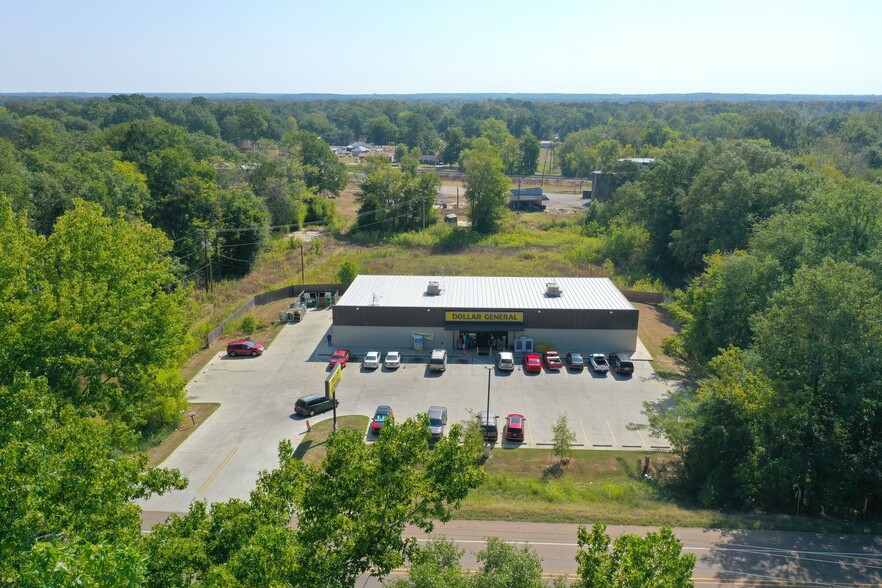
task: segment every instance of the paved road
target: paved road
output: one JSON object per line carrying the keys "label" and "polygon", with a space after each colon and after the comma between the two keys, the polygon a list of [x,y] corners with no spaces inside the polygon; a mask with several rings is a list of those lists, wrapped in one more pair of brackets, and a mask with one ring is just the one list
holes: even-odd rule
{"label": "paved road", "polygon": [[[734,586],[753,587],[882,587],[882,538],[875,536],[820,534],[777,531],[730,531],[678,528],[673,531],[684,544],[684,552],[695,553],[697,560],[693,575],[696,586],[721,588]],[[574,579],[577,569],[575,555],[578,549],[576,542],[577,525],[488,521],[452,521],[436,527],[435,535],[442,535],[454,540],[465,552],[462,561],[464,568],[476,570],[479,566],[474,554],[483,548],[485,537],[498,536],[516,543],[527,543],[541,556],[546,577],[567,576]],[[613,538],[625,533],[644,535],[656,528],[611,526],[606,530]],[[145,530],[166,519],[168,512],[145,512],[143,516]],[[365,576],[358,583],[359,587],[379,588],[383,585],[378,579]],[[408,529],[405,534],[425,543],[427,536],[419,529]],[[407,570],[394,571],[390,579],[401,577]]]}

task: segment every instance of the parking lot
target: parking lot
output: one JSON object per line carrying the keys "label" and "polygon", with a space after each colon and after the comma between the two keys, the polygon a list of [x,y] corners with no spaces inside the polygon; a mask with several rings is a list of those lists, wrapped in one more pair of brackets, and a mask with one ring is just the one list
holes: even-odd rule
{"label": "parking lot", "polygon": [[[371,417],[378,404],[390,404],[399,420],[427,410],[430,405],[447,406],[450,424],[486,409],[489,380],[491,412],[498,414],[500,430],[508,413],[522,413],[526,418],[526,434],[523,444],[499,443],[498,450],[519,447],[549,447],[552,442],[552,422],[565,413],[576,436],[576,449],[641,449],[668,448],[667,440],[651,438],[645,431],[628,431],[628,423],[646,421],[641,414],[643,402],[661,400],[672,384],[656,377],[648,361],[636,361],[633,377],[594,375],[590,370],[526,373],[519,366],[512,372],[499,372],[488,357],[463,356],[461,352],[451,352],[446,372],[428,372],[426,365],[427,354],[402,349],[404,364],[397,370],[361,368],[360,361],[367,349],[356,349],[336,391],[341,404],[337,414],[362,414]],[[288,438],[296,445],[306,430],[306,420],[292,414],[295,400],[302,395],[323,392],[328,358],[333,350],[324,340],[331,327],[331,311],[311,310],[304,321],[286,326],[261,357],[230,358],[220,352],[187,387],[191,402],[220,402],[220,408],[162,464],[166,467],[178,468],[191,481],[188,489],[140,502],[146,511],[185,511],[193,499],[216,501],[248,497],[259,472],[276,466],[278,442]],[[327,413],[310,418],[312,423],[332,417]]]}

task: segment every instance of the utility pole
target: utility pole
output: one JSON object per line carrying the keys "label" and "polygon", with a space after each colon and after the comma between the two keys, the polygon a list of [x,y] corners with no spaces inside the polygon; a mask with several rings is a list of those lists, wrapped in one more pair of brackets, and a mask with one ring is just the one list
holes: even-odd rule
{"label": "utility pole", "polygon": [[301,240],[300,245],[300,249],[301,271],[301,283],[305,285],[305,279],[304,274],[305,276],[304,263],[303,243]]}
{"label": "utility pole", "polygon": [[211,259],[208,254],[208,251],[212,244],[208,240],[208,234],[206,229],[202,229],[202,235],[203,261],[204,287],[206,292],[210,291],[210,287],[212,279],[212,272]]}
{"label": "utility pole", "polygon": [[423,195],[422,198],[422,230],[425,231],[426,225],[426,218],[425,199],[425,195]]}

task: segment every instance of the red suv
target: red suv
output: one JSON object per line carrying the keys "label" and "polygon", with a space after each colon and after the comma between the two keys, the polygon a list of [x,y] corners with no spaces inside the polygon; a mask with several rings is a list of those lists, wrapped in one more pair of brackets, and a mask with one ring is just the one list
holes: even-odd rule
{"label": "red suv", "polygon": [[521,414],[509,414],[506,418],[506,422],[504,438],[510,441],[522,442],[524,439],[524,427],[525,417]]}
{"label": "red suv", "polygon": [[263,345],[246,340],[231,341],[227,346],[227,352],[230,356],[245,355],[258,356],[262,354],[264,350]]}

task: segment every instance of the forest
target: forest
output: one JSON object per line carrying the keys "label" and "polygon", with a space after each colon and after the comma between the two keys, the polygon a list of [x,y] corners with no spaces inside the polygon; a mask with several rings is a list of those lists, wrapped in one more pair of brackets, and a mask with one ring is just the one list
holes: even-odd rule
{"label": "forest", "polygon": [[[339,437],[338,464],[356,465],[343,455],[361,455],[364,467],[342,482],[289,459],[291,448],[280,448],[280,469],[263,476],[250,501],[194,506],[189,514],[142,541],[134,499],[187,484],[177,472],[153,468],[135,451],[139,438],[175,420],[186,405],[180,373],[195,290],[210,267],[215,280],[235,280],[247,274],[271,244],[292,229],[320,223],[336,236],[371,246],[437,223],[438,215],[424,206],[438,188],[438,177],[417,165],[419,154],[432,153],[463,173],[472,226],[462,234],[490,235],[505,231],[504,198],[513,177],[537,172],[540,141],[554,140],[556,165],[544,172],[584,178],[597,169],[615,176],[615,191],[607,202],[595,202],[572,225],[594,248],[573,258],[626,284],[648,284],[672,297],[666,309],[682,328],[666,349],[688,364],[690,378],[669,404],[646,407],[651,427],[668,438],[679,461],[669,489],[705,507],[768,512],[792,512],[796,488],[806,514],[861,520],[877,518],[882,508],[882,191],[882,103],[853,101],[534,102],[516,99],[412,101],[386,100],[177,100],[130,95],[105,98],[3,98],[0,108],[0,329],[5,343],[0,353],[0,546],[0,582],[28,585],[66,584],[65,568],[99,580],[90,585],[250,585],[326,581],[340,565],[352,576],[370,568],[392,569],[415,549],[394,536],[400,525],[449,516],[467,489],[480,483],[475,447],[466,440],[439,452],[389,453],[403,464],[402,475],[387,482],[414,488],[404,499],[421,505],[408,517],[403,502],[392,515],[364,505],[365,517],[390,526],[383,552],[353,551],[314,568],[326,576],[295,579],[265,560],[265,577],[249,577],[249,564],[279,548],[289,563],[305,558],[310,546],[336,544],[321,523],[381,467],[383,445],[363,455],[354,440]],[[359,140],[393,147],[401,156],[396,166],[377,159],[352,170],[329,148]],[[337,214],[335,197],[351,184],[358,186],[359,215],[350,226]],[[309,524],[296,534],[285,526],[292,512],[314,506]],[[432,479],[432,468],[462,470],[459,488]],[[416,425],[402,424],[400,441],[421,447]],[[327,511],[314,505],[327,492],[342,498]],[[653,158],[654,164],[640,167],[621,160],[630,157]],[[116,584],[100,581],[123,570]],[[191,559],[176,556],[185,544]]]}

